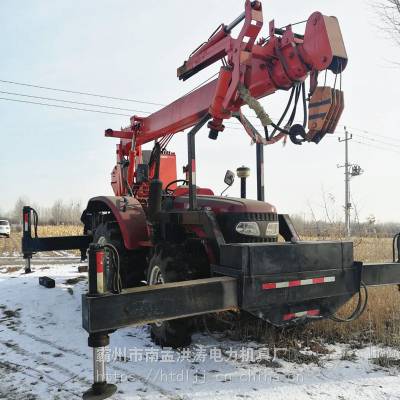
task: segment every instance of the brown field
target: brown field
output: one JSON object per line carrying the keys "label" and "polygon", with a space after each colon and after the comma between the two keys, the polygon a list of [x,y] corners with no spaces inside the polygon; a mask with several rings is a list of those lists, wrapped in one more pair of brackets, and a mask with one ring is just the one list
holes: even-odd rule
{"label": "brown field", "polygon": [[[302,328],[282,331],[273,330],[266,324],[260,321],[249,318],[241,318],[232,324],[232,320],[226,321],[231,328],[230,335],[234,337],[250,337],[262,340],[281,342],[307,342],[319,337],[325,341],[342,341],[356,346],[368,343],[380,343],[400,347],[400,292],[397,285],[377,288],[370,288],[368,305],[363,315],[356,321],[349,323],[337,323],[330,320],[319,321]],[[354,238],[355,259],[365,262],[383,262],[392,260],[392,238]],[[39,236],[52,236],[75,235],[82,233],[82,226],[43,226],[38,229]],[[10,239],[0,238],[0,255],[7,253],[20,252],[21,233],[14,230]],[[353,299],[341,309],[339,315],[344,316],[349,315],[354,308],[357,299]]]}

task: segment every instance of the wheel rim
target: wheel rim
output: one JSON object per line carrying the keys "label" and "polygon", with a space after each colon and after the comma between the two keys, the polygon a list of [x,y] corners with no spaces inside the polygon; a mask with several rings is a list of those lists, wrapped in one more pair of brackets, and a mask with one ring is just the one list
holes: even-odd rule
{"label": "wheel rim", "polygon": [[[104,274],[104,281],[106,289],[107,291],[109,288],[109,279],[113,278],[110,278],[111,270],[110,272],[109,257],[108,251],[109,250],[105,249],[103,258]],[[105,236],[100,236],[97,241],[97,244],[104,246],[108,244],[109,242]]]}
{"label": "wheel rim", "polygon": [[161,270],[159,266],[156,265],[152,268],[149,281],[149,285],[165,284],[163,283],[165,283]]}
{"label": "wheel rim", "polygon": [[[165,283],[161,270],[159,266],[155,265],[153,267],[151,271],[149,280],[148,284],[151,285],[156,285],[163,284]],[[158,327],[161,327],[163,323],[159,321],[155,321],[157,322],[154,322],[154,325]]]}
{"label": "wheel rim", "polygon": [[105,246],[103,245],[107,244],[107,239],[103,236],[102,236],[98,238],[97,243],[100,245]]}

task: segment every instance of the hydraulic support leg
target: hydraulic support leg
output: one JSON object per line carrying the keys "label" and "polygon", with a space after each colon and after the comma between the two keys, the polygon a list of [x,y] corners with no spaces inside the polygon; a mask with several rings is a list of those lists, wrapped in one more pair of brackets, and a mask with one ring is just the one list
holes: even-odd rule
{"label": "hydraulic support leg", "polygon": [[[24,240],[27,236],[27,238],[31,237],[31,208],[27,206],[23,206],[23,233],[22,248],[24,248]],[[32,272],[31,267],[31,263],[32,253],[30,252],[24,252],[25,266],[25,273],[30,273]]]}
{"label": "hydraulic support leg", "polygon": [[107,383],[106,364],[105,349],[109,344],[109,337],[107,333],[101,333],[99,334],[90,334],[88,341],[88,345],[93,348],[93,383],[91,388],[83,394],[83,400],[102,400],[110,397],[118,390],[116,385]]}
{"label": "hydraulic support leg", "polygon": [[31,273],[32,272],[31,267],[31,261],[32,255],[27,255],[24,257],[25,261],[25,266],[24,270],[25,274]]}
{"label": "hydraulic support leg", "polygon": [[[107,384],[106,364],[105,349],[109,344],[110,341],[108,331],[95,333],[89,333],[88,346],[93,348],[93,383],[91,388],[83,394],[83,400],[103,400],[113,395],[117,391],[117,386],[112,384]],[[89,282],[88,295],[93,296],[101,296],[105,292],[104,279],[103,260],[104,252],[102,246],[95,244],[91,244],[89,247]]]}
{"label": "hydraulic support leg", "polygon": [[[88,235],[68,236],[44,237],[38,237],[37,229],[38,227],[38,214],[34,209],[28,206],[23,206],[23,232],[21,244],[22,251],[25,262],[25,273],[31,273],[31,261],[33,254],[40,252],[44,252],[58,250],[67,250],[76,249],[81,251],[81,261],[86,260],[86,251],[92,239],[92,237]],[[32,231],[33,230],[34,235],[32,238]]]}

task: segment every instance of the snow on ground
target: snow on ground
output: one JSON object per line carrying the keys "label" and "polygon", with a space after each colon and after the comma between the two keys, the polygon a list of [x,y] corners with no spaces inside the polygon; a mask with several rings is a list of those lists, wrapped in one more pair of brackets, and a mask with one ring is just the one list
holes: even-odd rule
{"label": "snow on ground", "polygon": [[[320,357],[319,364],[298,364],[278,358],[271,360],[274,351],[259,343],[227,342],[216,335],[196,334],[190,348],[179,351],[158,348],[150,340],[147,327],[123,329],[111,335],[111,345],[107,353],[109,382],[118,383],[118,393],[112,398],[121,400],[136,399],[178,400],[197,399],[272,399],[277,400],[344,399],[400,399],[400,385],[399,370],[382,368],[370,362],[370,358],[375,357],[383,352],[399,358],[399,354],[393,349],[370,347],[349,352],[344,345],[328,346],[332,353]],[[64,260],[59,258],[36,259],[33,274],[23,275],[20,260],[2,259],[0,265],[0,399],[69,399],[80,398],[83,392],[90,387],[92,376],[92,352],[87,346],[87,334],[81,327],[81,295],[86,289],[85,275],[77,272],[78,259],[72,261],[70,257]],[[47,289],[38,285],[38,277],[45,275],[53,278],[57,281],[55,289]],[[82,279],[66,281],[77,277]]]}

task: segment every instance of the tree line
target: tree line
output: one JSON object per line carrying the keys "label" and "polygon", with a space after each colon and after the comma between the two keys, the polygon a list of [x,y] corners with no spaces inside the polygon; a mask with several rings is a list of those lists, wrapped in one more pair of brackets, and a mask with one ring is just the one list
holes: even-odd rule
{"label": "tree line", "polygon": [[[307,237],[313,237],[321,239],[340,238],[345,238],[345,225],[343,221],[336,219],[308,219],[298,215],[291,215],[292,222],[300,236]],[[392,222],[377,222],[373,216],[369,216],[365,221],[361,222],[356,219],[351,221],[351,235],[355,237],[391,237],[400,232],[400,223]]]}
{"label": "tree line", "polygon": [[[329,205],[325,201],[326,216],[324,219],[316,218],[312,208],[310,212],[311,218],[304,215],[291,215],[292,222],[300,235],[304,237],[314,237],[324,239],[335,237],[338,238],[345,236],[345,229],[344,224],[330,209]],[[38,212],[40,225],[78,225],[81,223],[80,218],[82,214],[83,208],[79,201],[73,201],[65,202],[59,198],[50,206],[33,205],[32,207]],[[360,222],[357,217],[352,221],[351,230],[353,236],[368,237],[391,237],[400,232],[400,223],[390,222],[381,223],[377,222],[373,216],[369,216],[366,221]],[[24,205],[31,204],[27,198],[20,197],[16,202],[13,208],[7,212],[0,211],[0,219],[8,219],[13,225],[18,225],[22,223],[22,209]]]}
{"label": "tree line", "polygon": [[31,205],[32,203],[27,199],[21,196],[16,202],[13,208],[8,211],[4,211],[0,210],[0,219],[6,219],[10,221],[10,223],[17,225],[22,223],[22,210],[24,205],[30,205],[38,212],[39,218],[39,223],[42,225],[77,225],[81,223],[80,219],[83,209],[81,203],[78,201],[73,201],[65,202],[60,199],[55,200],[53,204],[47,207],[35,204]]}

